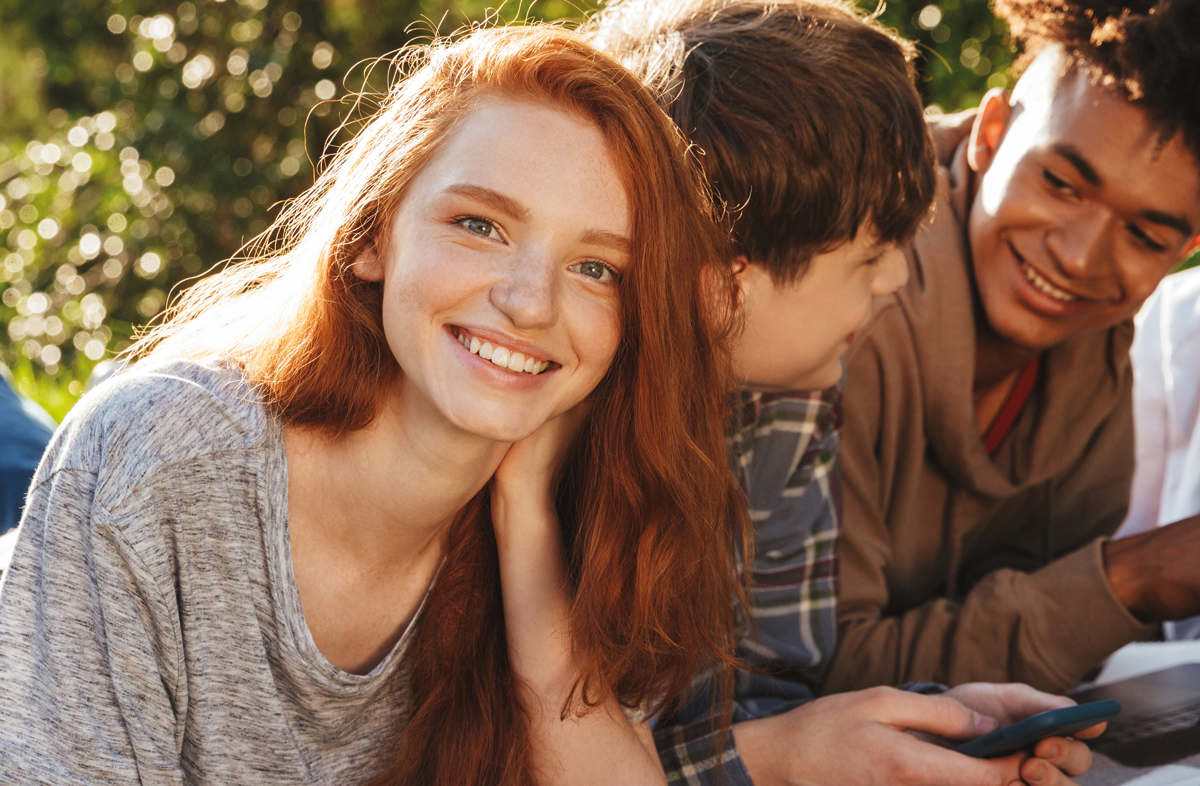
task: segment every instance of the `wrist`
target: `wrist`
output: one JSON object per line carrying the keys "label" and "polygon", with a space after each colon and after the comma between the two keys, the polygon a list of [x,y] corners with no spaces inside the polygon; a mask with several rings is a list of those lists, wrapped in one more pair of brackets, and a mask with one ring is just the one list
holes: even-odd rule
{"label": "wrist", "polygon": [[781,753],[787,746],[780,743],[784,738],[782,730],[776,728],[782,715],[735,723],[732,728],[736,750],[754,786],[789,786],[792,782],[788,777]]}
{"label": "wrist", "polygon": [[1152,532],[1119,540],[1111,540],[1104,542],[1102,549],[1106,576],[1115,597],[1129,612],[1140,620],[1151,621],[1152,616],[1147,608],[1144,578],[1144,570],[1138,568],[1144,563],[1139,554],[1143,549],[1146,538]]}

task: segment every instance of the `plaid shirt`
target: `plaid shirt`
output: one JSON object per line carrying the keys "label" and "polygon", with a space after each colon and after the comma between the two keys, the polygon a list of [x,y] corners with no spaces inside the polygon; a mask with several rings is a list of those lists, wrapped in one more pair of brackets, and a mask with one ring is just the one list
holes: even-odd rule
{"label": "plaid shirt", "polygon": [[[775,715],[812,699],[836,642],[836,572],[835,551],[838,523],[833,477],[841,416],[839,388],[821,391],[778,394],[743,391],[734,398],[729,441],[730,461],[747,496],[756,549],[751,569],[749,624],[739,640],[738,654],[752,669],[735,674],[734,722]],[[669,782],[692,784],[750,784],[750,779],[728,733],[722,745],[711,714],[713,682],[710,676],[699,679],[694,697],[676,713],[656,724],[655,737]]]}

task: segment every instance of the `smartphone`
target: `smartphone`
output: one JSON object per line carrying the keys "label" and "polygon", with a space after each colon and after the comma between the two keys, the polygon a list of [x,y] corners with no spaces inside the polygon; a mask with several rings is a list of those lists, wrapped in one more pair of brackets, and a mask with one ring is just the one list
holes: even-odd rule
{"label": "smartphone", "polygon": [[955,747],[958,753],[978,758],[993,758],[1031,749],[1042,739],[1053,736],[1068,736],[1114,717],[1120,712],[1121,706],[1117,700],[1107,699],[1051,710],[1030,716],[1016,723],[1005,726]]}

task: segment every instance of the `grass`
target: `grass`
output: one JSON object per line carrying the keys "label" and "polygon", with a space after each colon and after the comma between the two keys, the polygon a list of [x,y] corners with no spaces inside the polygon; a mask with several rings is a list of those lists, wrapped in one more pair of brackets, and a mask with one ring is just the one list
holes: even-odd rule
{"label": "grass", "polygon": [[85,391],[86,382],[95,364],[81,356],[72,368],[63,370],[57,375],[46,375],[31,360],[23,359],[10,367],[13,385],[18,392],[36,402],[57,422],[61,421]]}

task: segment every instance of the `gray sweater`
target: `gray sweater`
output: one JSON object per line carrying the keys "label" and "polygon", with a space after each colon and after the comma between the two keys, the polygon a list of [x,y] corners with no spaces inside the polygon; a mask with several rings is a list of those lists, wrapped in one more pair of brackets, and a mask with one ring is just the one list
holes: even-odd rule
{"label": "gray sweater", "polygon": [[12,565],[0,586],[0,783],[105,784],[348,784],[366,782],[387,764],[408,711],[408,682],[402,660],[412,626],[376,668],[366,675],[349,674],[332,665],[316,648],[303,617],[292,568],[287,519],[287,469],[280,428],[239,373],[181,363],[150,370],[136,368],[100,387],[78,404],[56,434],[34,479]]}

